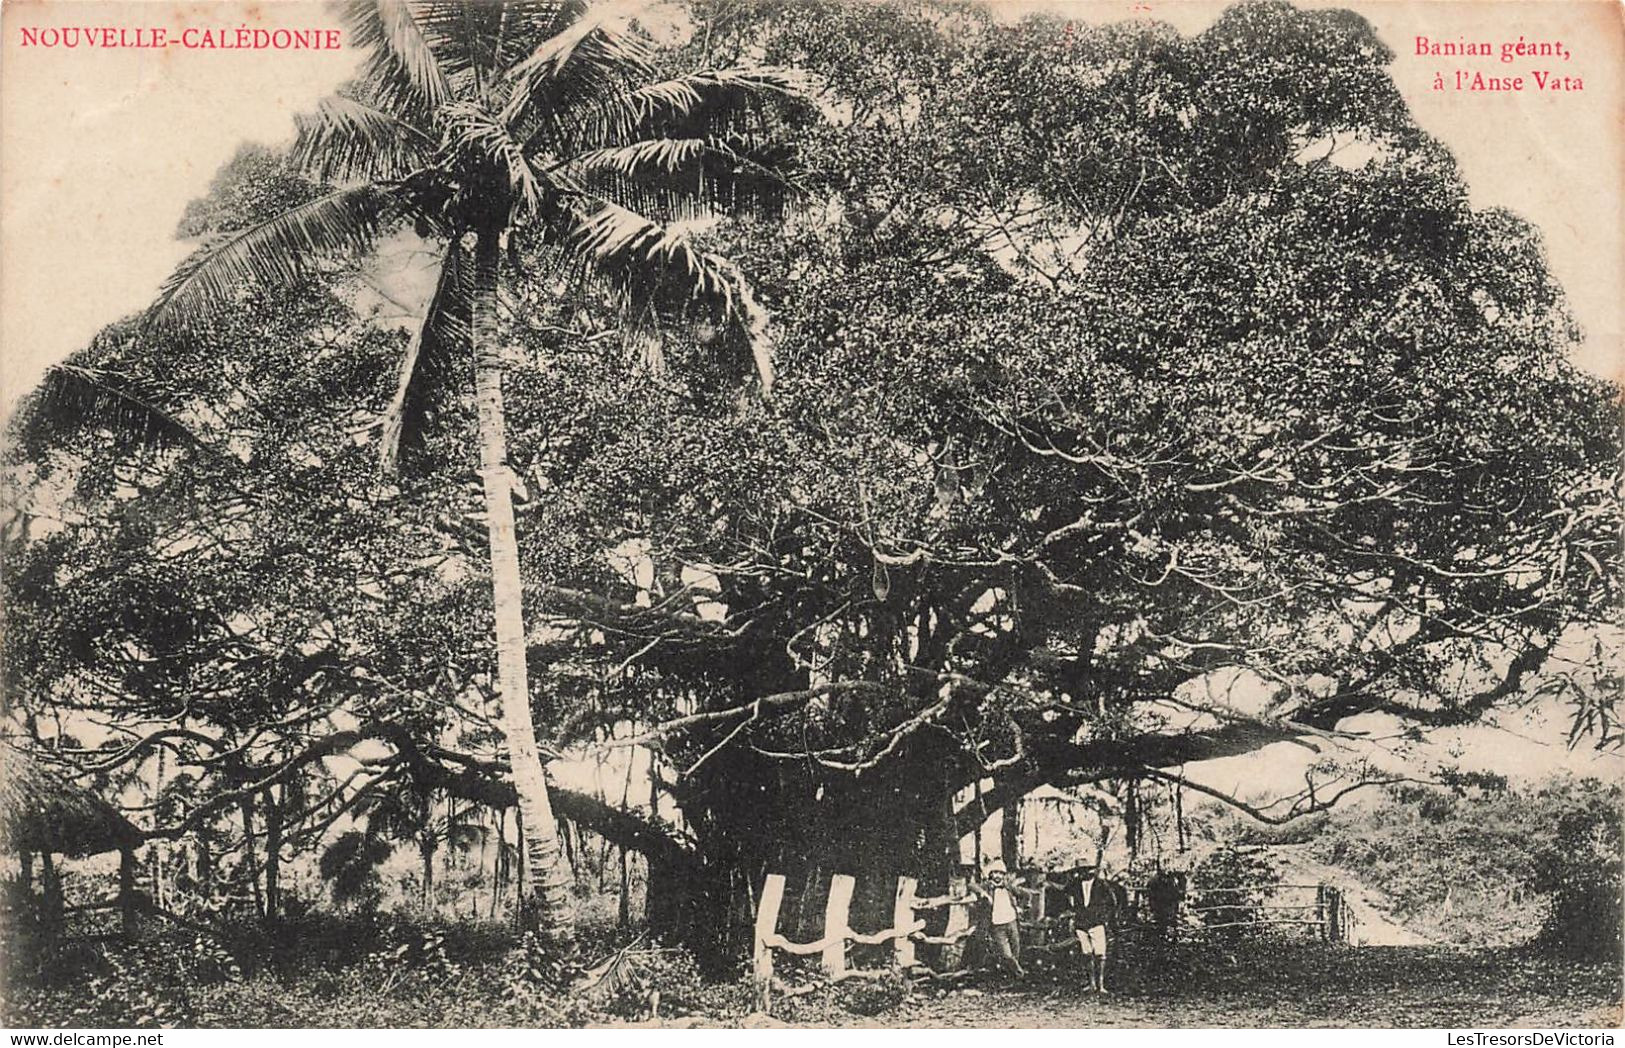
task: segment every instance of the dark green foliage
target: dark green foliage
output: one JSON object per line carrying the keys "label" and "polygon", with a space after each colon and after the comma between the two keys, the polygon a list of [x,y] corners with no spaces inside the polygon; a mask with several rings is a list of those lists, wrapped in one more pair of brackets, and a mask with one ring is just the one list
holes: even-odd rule
{"label": "dark green foliage", "polygon": [[504,984],[519,995],[551,995],[559,993],[570,983],[576,972],[574,964],[566,961],[537,934],[529,932],[520,937],[504,957],[501,973]]}
{"label": "dark green foliage", "polygon": [[[1618,1017],[1619,959],[1598,966],[1501,951],[1333,946],[1282,942],[1245,952],[1188,942],[1150,966],[1124,955],[1115,994],[1106,999],[1082,995],[1067,980],[969,996],[925,982],[907,989],[897,978],[857,981],[774,1004],[775,1018],[797,1025],[931,1024],[1002,1026],[1066,1025],[1193,1026],[1466,1026],[1482,1021],[1504,1026],[1608,1025]],[[632,1007],[611,1011],[589,1006],[547,980],[515,982],[519,962],[505,937],[470,937],[445,929],[440,960],[408,950],[404,963],[373,969],[354,956],[342,964],[327,963],[328,949],[290,955],[280,967],[257,967],[238,975],[193,962],[190,936],[160,939],[138,950],[139,971],[122,981],[97,982],[95,995],[85,993],[86,982],[40,985],[9,978],[0,1018],[9,1027],[155,1026],[176,1019],[203,1027],[443,1028],[538,1027],[600,1023],[643,1014]],[[694,979],[692,962],[668,953],[650,987],[661,991],[661,1016],[702,1015],[703,1025],[734,1026],[750,1011],[751,989],[745,982],[716,984]],[[304,942],[376,942],[380,931],[339,921],[305,928]],[[406,926],[384,931],[388,945],[428,943],[427,926]]]}
{"label": "dark green foliage", "polygon": [[[519,377],[510,400],[515,455],[544,494],[524,509],[523,561],[545,608],[612,629],[538,647],[534,664],[571,662],[542,717],[563,735],[586,724],[582,708],[643,723],[707,709],[718,716],[661,740],[672,768],[689,768],[721,746],[679,789],[703,849],[732,856],[734,884],[833,860],[880,877],[941,862],[930,827],[949,796],[997,765],[1002,788],[1119,776],[1253,750],[1293,729],[1253,712],[1329,730],[1362,713],[1395,717],[1418,733],[1561,692],[1603,743],[1615,741],[1600,656],[1573,675],[1546,654],[1618,613],[1616,399],[1564,360],[1574,335],[1531,228],[1506,213],[1476,211],[1453,159],[1412,124],[1387,73],[1388,53],[1361,19],[1269,3],[1244,5],[1192,40],[1154,24],[1089,27],[1038,17],[1008,28],[975,11],[928,4],[809,3],[701,5],[698,45],[811,69],[840,120],[798,130],[807,200],[778,225],[720,225],[712,235],[748,272],[773,316],[780,376],[772,403],[743,402],[710,376],[705,340],[674,338],[663,348],[671,373],[626,373],[560,336],[526,333],[531,353],[550,366]],[[1239,680],[1243,715],[1184,731],[1192,713],[1168,699]],[[603,556],[620,541],[646,545],[654,582],[634,583]],[[792,698],[823,679],[848,686],[838,695]],[[695,621],[700,600],[726,618]]]}
{"label": "dark green foliage", "polygon": [[[9,1026],[440,1026],[575,1026],[618,1013],[574,994],[579,968],[554,954],[532,934],[515,943],[509,930],[361,915],[323,914],[289,921],[270,935],[255,924],[225,926],[220,939],[150,925],[135,942],[66,940],[24,957],[7,949],[7,992],[0,1018]],[[673,1000],[714,1006],[727,997],[692,978],[692,959],[656,965],[651,988],[673,987]]]}
{"label": "dark green foliage", "polygon": [[[609,701],[647,712],[686,678],[720,706],[760,695],[758,675],[731,696],[713,686],[755,656],[793,644],[785,687],[806,667],[881,685],[873,694],[751,728],[778,753],[801,747],[858,764],[929,702],[942,655],[910,639],[917,622],[993,633],[954,652],[958,673],[1004,687],[964,695],[943,720],[969,715],[974,744],[1088,764],[1068,747],[1080,708],[1102,708],[1100,743],[1161,727],[1135,703],[1227,669],[1337,680],[1333,694],[1282,693],[1278,712],[1318,725],[1378,709],[1429,724],[1462,722],[1517,694],[1555,631],[1605,614],[1617,586],[1608,531],[1592,527],[1543,577],[1560,602],[1505,616],[1503,569],[1545,542],[1529,506],[1584,503],[1613,519],[1601,490],[1618,438],[1608,393],[1561,360],[1569,335],[1556,288],[1529,268],[1534,232],[1505,215],[1473,213],[1452,160],[1413,128],[1381,66],[1390,57],[1358,18],[1247,4],[1192,42],[1154,26],[1087,28],[1036,18],[1008,31],[971,12],[897,4],[866,8],[811,4],[729,7],[711,46],[761,45],[773,59],[814,68],[853,121],[808,132],[802,156],[812,183],[840,186],[840,200],[780,227],[731,226],[720,232],[776,313],[782,381],[770,409],[717,396],[698,381],[624,380],[574,353],[526,387],[547,418],[515,406],[517,456],[531,455],[548,488],[525,539],[527,569],[627,603],[636,594],[602,564],[603,531],[650,537],[660,585],[671,593],[685,564],[729,565],[719,599],[746,631],[702,655],[657,648]],[[1037,276],[1002,244],[993,216],[1005,196],[1043,189],[1060,224],[1098,220],[1065,269]],[[1371,145],[1370,162],[1346,165],[1315,159],[1314,138],[1336,131]],[[1153,109],[1189,107],[1193,130],[1148,133],[1124,93]],[[988,117],[1002,91],[1011,107],[1057,100],[1047,126]],[[1408,641],[1364,649],[1348,642],[1390,620]],[[1442,606],[1449,621],[1412,633],[1414,600]],[[949,149],[1008,165],[993,173],[941,157]],[[1097,168],[1132,174],[1140,195],[1087,174]],[[1366,599],[1395,585],[1415,595],[1380,604]],[[1122,68],[1124,82],[1099,86],[1097,72]],[[1284,54],[1262,43],[1280,36],[1302,45]],[[969,610],[985,592],[1001,597],[993,611]],[[829,615],[820,645],[802,630]],[[1463,558],[1482,563],[1483,577],[1451,567]],[[1126,765],[1151,755],[1127,744]]]}
{"label": "dark green foliage", "polygon": [[25,955],[8,950],[5,957],[8,992],[6,1023],[32,1026],[123,1027],[169,1027],[194,1025],[198,1019],[192,996],[199,989],[242,981],[245,973],[236,956],[216,938],[187,931],[166,930],[154,936],[126,942],[110,936],[100,943],[70,939],[38,944]]}
{"label": "dark green foliage", "polygon": [[[375,329],[330,291],[302,285],[255,292],[203,331],[165,336],[162,354],[143,353],[119,324],[80,356],[86,366],[156,391],[153,403],[190,424],[203,442],[156,454],[105,445],[97,432],[57,432],[53,453],[21,471],[3,578],[9,630],[3,655],[10,709],[27,718],[61,706],[170,723],[162,745],[128,745],[142,735],[101,737],[80,762],[97,772],[92,785],[133,784],[156,795],[143,827],[189,827],[209,861],[183,874],[188,900],[219,900],[223,879],[238,879],[238,900],[247,897],[248,862],[240,829],[219,824],[240,818],[239,788],[254,769],[270,769],[334,733],[326,715],[340,706],[364,724],[386,709],[393,730],[411,733],[444,715],[423,689],[431,682],[461,688],[487,664],[478,629],[490,616],[457,538],[442,522],[466,516],[471,500],[454,487],[430,489],[409,502],[376,475],[374,452],[354,437],[382,404],[401,336]],[[313,851],[335,810],[320,799],[337,784],[320,765],[295,764],[285,783],[251,795],[259,836],[273,811],[287,815],[283,844]],[[339,899],[359,901],[368,891],[364,860],[335,867]],[[242,747],[237,761],[215,760],[221,748]],[[272,718],[283,726],[269,736],[258,729]],[[20,415],[17,425],[32,434],[33,419]],[[382,858],[377,844],[356,860]]]}
{"label": "dark green foliage", "polygon": [[1556,818],[1551,830],[1537,837],[1532,852],[1532,868],[1526,882],[1531,890],[1548,894],[1551,904],[1537,940],[1540,945],[1590,960],[1617,959],[1625,945],[1622,933],[1622,877],[1621,805],[1625,795],[1617,783],[1610,787],[1591,779],[1576,783],[1557,783],[1543,789],[1535,799],[1546,819]]}

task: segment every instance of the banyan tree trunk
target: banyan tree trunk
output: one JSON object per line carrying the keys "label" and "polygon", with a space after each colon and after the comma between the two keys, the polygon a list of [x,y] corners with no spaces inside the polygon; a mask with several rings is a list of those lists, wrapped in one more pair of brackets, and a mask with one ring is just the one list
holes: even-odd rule
{"label": "banyan tree trunk", "polygon": [[41,869],[43,893],[43,912],[46,923],[54,925],[60,922],[63,916],[63,900],[61,883],[52,853],[47,850],[41,852]]}
{"label": "banyan tree trunk", "polygon": [[260,869],[256,847],[255,810],[251,795],[243,798],[240,804],[244,830],[244,862],[251,889],[256,917],[264,918],[266,911],[260,876]]}
{"label": "banyan tree trunk", "polygon": [[[784,873],[788,883],[778,931],[795,941],[819,939],[831,874],[851,874],[856,882],[850,913],[852,928],[867,934],[891,926],[898,877],[914,877],[923,895],[944,893],[957,856],[958,835],[943,816],[951,801],[950,780],[940,772],[944,755],[921,747],[916,760],[856,778],[848,773],[761,758],[742,748],[716,770],[684,784],[678,798],[704,861],[680,870],[650,862],[646,917],[657,937],[690,945],[711,972],[728,971],[749,954],[756,899],[767,873]],[[854,961],[863,964],[862,947],[855,947]]]}
{"label": "banyan tree trunk", "polygon": [[1001,851],[1000,857],[1012,871],[1020,861],[1020,800],[1011,800],[1006,803],[1001,811],[1000,836]]}

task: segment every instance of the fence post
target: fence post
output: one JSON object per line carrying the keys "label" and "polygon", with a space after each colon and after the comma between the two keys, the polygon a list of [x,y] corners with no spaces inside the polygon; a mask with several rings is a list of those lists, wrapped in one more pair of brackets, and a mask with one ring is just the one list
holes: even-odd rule
{"label": "fence post", "polygon": [[768,1008],[773,972],[773,952],[767,941],[776,931],[785,884],[785,876],[778,874],[769,874],[765,880],[757,911],[754,933],[753,960],[753,977],[756,987],[758,1009],[765,1012]]}
{"label": "fence post", "polygon": [[[899,877],[894,906],[893,929],[906,929],[913,926],[917,883],[915,878]],[[901,934],[893,939],[895,965],[900,969],[911,968],[916,962],[915,947],[910,934]]]}
{"label": "fence post", "polygon": [[846,936],[849,932],[849,909],[855,886],[855,877],[845,874],[834,874],[831,879],[830,888],[825,911],[824,938],[829,941],[822,954],[822,966],[831,979],[842,977],[846,971]]}
{"label": "fence post", "polygon": [[1326,928],[1328,941],[1335,942],[1343,941],[1344,936],[1343,913],[1343,902],[1340,890],[1335,887],[1328,887],[1326,903]]}

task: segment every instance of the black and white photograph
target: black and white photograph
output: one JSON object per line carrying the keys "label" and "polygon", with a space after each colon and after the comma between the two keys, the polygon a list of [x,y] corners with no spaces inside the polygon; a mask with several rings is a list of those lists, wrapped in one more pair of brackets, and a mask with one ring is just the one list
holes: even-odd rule
{"label": "black and white photograph", "polygon": [[1625,15],[1612,0],[340,0],[16,0],[0,17],[0,1026],[35,1031],[357,1030],[931,1028],[1436,1030],[1571,1031],[1569,1044],[1611,1044],[1624,1014],[1625,630]]}

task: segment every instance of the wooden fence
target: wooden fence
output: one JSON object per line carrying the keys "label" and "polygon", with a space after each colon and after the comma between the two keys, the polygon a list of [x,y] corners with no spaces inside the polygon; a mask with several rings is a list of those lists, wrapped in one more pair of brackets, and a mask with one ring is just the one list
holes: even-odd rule
{"label": "wooden fence", "polygon": [[[850,909],[856,879],[844,873],[832,876],[825,909],[822,937],[814,942],[794,943],[778,933],[777,927],[785,889],[785,877],[781,874],[767,875],[756,912],[752,970],[763,1009],[774,989],[785,995],[797,993],[774,977],[774,951],[800,956],[819,955],[822,971],[830,981],[879,975],[891,970],[917,968],[916,945],[920,943],[939,945],[952,950],[974,932],[969,911],[974,898],[964,890],[964,880],[955,878],[947,895],[923,899],[917,895],[917,879],[910,877],[898,877],[892,915],[892,926],[872,933],[860,933],[849,927]],[[849,944],[879,945],[890,942],[892,946],[892,969],[862,970],[850,968],[847,953]],[[917,914],[938,909],[947,909],[946,926],[939,936],[925,933],[926,921]]]}
{"label": "wooden fence", "polygon": [[[1311,931],[1323,941],[1354,943],[1358,921],[1339,887],[1322,883],[1281,883],[1277,884],[1196,889],[1192,892],[1198,903],[1181,907],[1181,916],[1189,927],[1205,931],[1236,928],[1293,927]],[[1258,896],[1266,896],[1269,901],[1259,901]],[[1229,895],[1237,896],[1234,901],[1225,898]]]}
{"label": "wooden fence", "polygon": [[[945,896],[919,898],[916,878],[900,877],[897,881],[890,927],[872,932],[858,932],[850,927],[850,908],[856,885],[853,875],[832,875],[825,907],[822,937],[812,942],[796,943],[777,932],[787,882],[783,874],[768,874],[758,902],[754,929],[753,970],[760,1006],[765,1010],[773,993],[792,995],[812,989],[789,987],[775,977],[775,953],[820,957],[820,968],[829,981],[878,976],[890,971],[917,969],[916,946],[923,943],[945,947],[947,967],[956,967],[961,961],[960,945],[974,932],[971,917],[972,896],[963,877],[954,877]],[[1354,942],[1357,920],[1338,887],[1322,884],[1283,884],[1199,889],[1193,893],[1201,904],[1181,907],[1179,922],[1194,929],[1289,926],[1317,930],[1317,937],[1329,942]],[[851,945],[881,945],[891,943],[891,967],[862,971],[849,966],[848,949]],[[1254,902],[1255,895],[1313,889],[1311,903]],[[943,934],[927,935],[921,913],[942,909],[948,912]],[[1037,894],[1038,906],[1028,911],[1025,928],[1047,929],[1052,920],[1044,913],[1043,893]],[[1140,924],[1138,915],[1143,906],[1143,887],[1126,885],[1130,899],[1130,920]],[[1023,942],[1040,949],[1064,949],[1076,945],[1069,934],[1057,945],[1044,946],[1042,936],[1024,935]],[[1210,923],[1203,915],[1222,913],[1225,919]],[[1236,895],[1235,901],[1225,901],[1224,895]]]}

